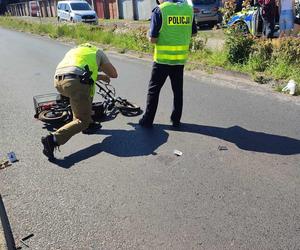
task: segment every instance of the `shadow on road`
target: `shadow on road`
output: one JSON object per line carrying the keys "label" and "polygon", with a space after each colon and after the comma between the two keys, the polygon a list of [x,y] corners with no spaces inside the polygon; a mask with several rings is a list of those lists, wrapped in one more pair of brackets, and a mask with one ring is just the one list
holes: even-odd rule
{"label": "shadow on road", "polygon": [[[271,154],[286,155],[300,154],[300,140],[284,136],[276,135],[260,132],[248,130],[243,128],[239,126],[235,126],[227,128],[217,127],[211,126],[183,123],[179,131],[197,134],[205,135],[218,138],[235,144],[238,148],[249,151],[267,153]],[[170,126],[162,125],[158,125],[163,129],[168,129]]]}
{"label": "shadow on road", "polygon": [[142,156],[146,155],[155,154],[155,150],[160,146],[167,142],[169,134],[158,126],[152,129],[144,129],[136,127],[136,129],[132,130],[113,130],[101,129],[98,134],[101,135],[109,135],[103,139],[103,141],[81,150],[70,155],[61,160],[57,159],[51,162],[57,165],[64,168],[69,168],[75,164],[79,162],[94,156],[102,152],[104,152],[120,157],[127,157]]}
{"label": "shadow on road", "polygon": [[103,141],[81,150],[68,156],[61,160],[58,159],[53,162],[57,165],[64,168],[69,168],[75,164],[98,154],[104,152],[120,157],[129,157],[155,154],[155,150],[160,146],[167,142],[169,134],[165,131],[170,131],[175,130],[182,133],[191,133],[209,136],[221,139],[233,143],[239,148],[243,150],[257,152],[282,155],[291,155],[300,153],[300,140],[288,137],[247,130],[239,126],[235,126],[227,128],[193,124],[183,123],[179,129],[175,129],[169,125],[157,124],[151,129],[145,129],[136,124],[128,123],[136,129],[132,130],[108,130],[104,129],[100,130],[99,135],[109,135]]}

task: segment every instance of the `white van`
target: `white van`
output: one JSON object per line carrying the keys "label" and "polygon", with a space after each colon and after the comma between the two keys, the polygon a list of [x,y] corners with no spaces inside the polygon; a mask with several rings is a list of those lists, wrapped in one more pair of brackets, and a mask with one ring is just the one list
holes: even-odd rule
{"label": "white van", "polygon": [[72,1],[59,1],[57,4],[57,15],[58,21],[64,21],[79,22],[98,24],[98,17],[96,13],[86,1],[74,0],[70,0]]}

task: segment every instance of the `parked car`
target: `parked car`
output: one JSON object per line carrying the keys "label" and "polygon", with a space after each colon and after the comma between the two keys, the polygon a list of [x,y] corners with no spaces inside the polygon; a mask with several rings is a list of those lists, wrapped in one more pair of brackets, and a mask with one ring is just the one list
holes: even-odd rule
{"label": "parked car", "polygon": [[58,21],[64,21],[62,20],[74,22],[82,22],[89,23],[98,24],[98,17],[96,13],[86,1],[74,0],[70,0],[72,1],[59,1],[57,5],[57,15]]}
{"label": "parked car", "polygon": [[203,24],[207,24],[212,27],[218,23],[221,22],[221,14],[219,10],[220,4],[220,0],[192,0],[193,4],[195,20],[196,24],[199,26]]}
{"label": "parked car", "polygon": [[[253,6],[246,10],[243,10],[234,14],[228,22],[227,25],[228,26],[236,25],[239,29],[245,33],[250,33],[253,35],[258,37],[263,35],[262,34],[263,26],[263,22],[260,13],[260,9],[261,7],[257,4]],[[279,15],[278,10],[275,19],[275,31],[274,35],[276,38],[279,34]]]}
{"label": "parked car", "polygon": [[250,33],[255,36],[261,36],[262,34],[262,21],[259,12],[259,7],[257,6],[252,6],[247,10],[243,10],[234,14],[228,22],[227,24],[229,27],[233,25],[236,25],[239,29],[245,33]]}

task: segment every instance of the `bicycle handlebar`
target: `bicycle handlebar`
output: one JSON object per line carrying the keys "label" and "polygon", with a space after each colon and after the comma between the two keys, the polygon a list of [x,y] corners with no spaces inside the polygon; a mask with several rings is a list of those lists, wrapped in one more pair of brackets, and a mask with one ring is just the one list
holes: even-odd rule
{"label": "bicycle handlebar", "polygon": [[[111,98],[114,99],[115,97],[115,88],[110,84],[106,82],[99,80],[98,80],[94,83],[98,86],[99,90],[103,92]],[[101,92],[100,94],[102,95]]]}

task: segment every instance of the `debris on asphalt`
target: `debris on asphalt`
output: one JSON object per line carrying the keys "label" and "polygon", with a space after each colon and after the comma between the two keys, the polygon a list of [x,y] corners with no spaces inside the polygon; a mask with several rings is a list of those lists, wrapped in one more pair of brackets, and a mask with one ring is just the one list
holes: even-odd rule
{"label": "debris on asphalt", "polygon": [[180,156],[183,154],[181,151],[175,149],[173,152],[175,155]]}
{"label": "debris on asphalt", "polygon": [[296,91],[296,87],[297,87],[296,83],[292,78],[282,90],[282,92],[288,92],[288,90],[290,95],[294,95]]}
{"label": "debris on asphalt", "polygon": [[34,236],[34,234],[31,234],[21,239],[20,242],[24,245],[29,248],[29,245],[28,245],[24,242]]}
{"label": "debris on asphalt", "polygon": [[218,148],[219,151],[227,150],[229,149],[225,146],[223,146],[219,145]]}
{"label": "debris on asphalt", "polygon": [[6,154],[8,155],[7,156],[10,162],[13,163],[18,161],[14,152],[10,152]]}
{"label": "debris on asphalt", "polygon": [[22,240],[19,241],[28,248],[29,248],[29,245],[28,245]]}
{"label": "debris on asphalt", "polygon": [[17,162],[19,160],[16,157],[15,153],[13,152],[9,152],[8,154],[7,152],[7,157],[5,157],[2,159],[0,159],[0,169],[3,169],[8,167],[12,165],[11,163]]}
{"label": "debris on asphalt", "polygon": [[0,161],[0,169],[3,169],[9,167],[11,165],[7,159],[3,159],[1,160]]}

